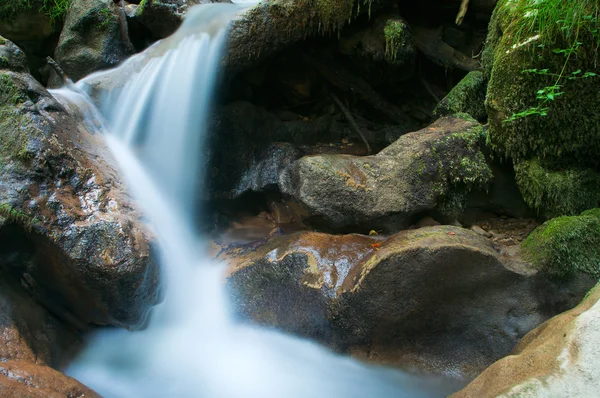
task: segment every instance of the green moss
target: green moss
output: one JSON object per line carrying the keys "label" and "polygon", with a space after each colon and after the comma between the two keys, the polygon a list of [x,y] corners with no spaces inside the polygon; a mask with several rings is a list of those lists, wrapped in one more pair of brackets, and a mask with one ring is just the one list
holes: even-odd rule
{"label": "green moss", "polygon": [[466,75],[448,94],[436,107],[433,114],[439,117],[459,113],[465,113],[469,114],[474,118],[478,120],[484,120],[487,116],[484,105],[486,88],[486,80],[482,71],[473,71]]}
{"label": "green moss", "polygon": [[[538,106],[537,91],[556,84],[558,74],[564,69],[564,75],[568,76],[579,71],[598,71],[597,57],[598,41],[594,39],[587,23],[583,32],[578,31],[576,20],[594,12],[597,2],[589,0],[575,0],[571,2],[552,0],[534,2],[530,0],[500,0],[493,15],[483,59],[486,72],[490,74],[486,103],[490,127],[490,142],[495,151],[518,162],[536,157],[546,161],[582,167],[600,167],[600,158],[596,155],[600,150],[600,113],[592,109],[594,105],[600,103],[600,78],[566,80],[561,82],[563,94],[556,100],[547,102],[547,116],[532,116],[510,122],[504,122],[514,114]],[[565,64],[565,55],[554,50],[568,48],[575,33],[582,44],[575,57]],[[548,74],[522,73],[531,69],[548,70]],[[551,12],[550,5],[555,5],[555,10]],[[542,10],[534,13],[532,7]],[[566,27],[557,31],[555,27]]]}
{"label": "green moss", "polygon": [[385,51],[385,56],[388,61],[392,62],[400,58],[403,50],[406,46],[409,38],[408,26],[401,20],[391,20],[393,19],[387,21],[384,30],[384,34],[386,46]]}
{"label": "green moss", "polygon": [[[470,189],[474,187],[485,188],[492,178],[492,173],[481,150],[485,146],[486,138],[486,134],[482,126],[478,125],[463,132],[456,132],[441,139],[432,144],[432,152],[437,160],[441,175],[445,175],[448,181],[455,186],[463,185]],[[474,121],[470,116],[463,114],[461,116]]]}
{"label": "green moss", "polygon": [[10,21],[16,17],[19,14],[26,12],[38,11],[47,15],[48,15],[53,23],[58,20],[63,19],[68,9],[70,0],[2,0],[0,3],[0,21]]}
{"label": "green moss", "polygon": [[138,9],[136,13],[141,15],[144,11],[146,4],[147,6],[148,0],[142,0],[139,4],[139,5]]}
{"label": "green moss", "polygon": [[6,39],[4,37],[0,36],[0,45],[6,45],[7,43]]}
{"label": "green moss", "polygon": [[99,11],[100,19],[102,20],[97,26],[98,28],[102,28],[106,26],[110,25],[114,15],[112,11],[108,8],[104,8]]}
{"label": "green moss", "polygon": [[584,210],[600,206],[600,174],[591,169],[572,169],[555,171],[546,167],[539,161],[533,160],[531,161],[523,161],[515,166],[516,180],[522,195],[528,205],[536,210],[541,214],[548,217],[555,217],[563,215],[575,215]]}
{"label": "green moss", "polygon": [[14,84],[10,73],[2,73],[0,76],[0,164],[12,159],[21,161],[29,159],[32,155],[29,150],[29,142],[31,138],[35,138],[37,134],[37,130],[33,128],[30,119],[22,113],[21,107],[27,98],[24,92]]}
{"label": "green moss", "polygon": [[4,73],[0,75],[0,98],[3,104],[13,105],[17,105],[25,102],[27,98],[25,94],[17,87],[14,84],[10,74]]}
{"label": "green moss", "polygon": [[581,303],[585,302],[591,295],[595,293],[596,289],[599,289],[600,287],[600,280],[594,287],[587,292],[581,301]]}
{"label": "green moss", "polygon": [[39,221],[37,219],[17,210],[9,204],[5,203],[0,205],[0,216],[4,218],[7,223],[12,223],[17,224],[23,227],[26,231],[31,231]]}
{"label": "green moss", "polygon": [[600,218],[590,215],[582,215],[578,216],[565,216],[552,219],[536,229],[530,235],[521,245],[523,258],[539,269],[543,270],[553,276],[564,278],[571,276],[574,272],[583,272],[598,278],[600,274]]}
{"label": "green moss", "polygon": [[361,6],[370,6],[372,0],[299,0],[291,2],[282,2],[275,0],[266,0],[253,9],[247,12],[246,20],[252,21],[248,30],[259,32],[264,28],[264,21],[266,17],[271,21],[269,28],[275,27],[279,36],[292,35],[301,30],[305,34],[327,34],[339,31],[344,25],[350,22],[357,13]]}
{"label": "green moss", "polygon": [[582,213],[581,212],[581,216],[591,216],[595,217],[600,218],[600,208],[595,208],[593,209],[587,210]]}

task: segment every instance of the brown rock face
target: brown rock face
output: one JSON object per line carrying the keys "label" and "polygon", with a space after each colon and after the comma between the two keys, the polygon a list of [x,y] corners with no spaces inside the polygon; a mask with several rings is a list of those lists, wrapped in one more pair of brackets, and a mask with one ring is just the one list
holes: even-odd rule
{"label": "brown rock face", "polygon": [[75,380],[50,367],[63,367],[81,344],[78,332],[61,321],[33,300],[18,284],[14,282],[6,272],[0,271],[0,396],[5,397],[97,397],[98,395]]}
{"label": "brown rock face", "polygon": [[550,317],[575,305],[593,283],[589,278],[581,277],[568,283],[556,283],[523,267],[508,265],[487,239],[472,231],[460,228],[437,226],[402,232],[387,238],[352,235],[331,235],[307,232],[275,238],[263,244],[228,250],[218,257],[230,261],[229,289],[235,294],[235,308],[240,317],[319,340],[342,351],[376,362],[472,377],[509,352],[522,336]]}
{"label": "brown rock face", "polygon": [[20,361],[8,361],[0,363],[0,396],[8,398],[20,398],[24,397],[33,398],[54,398],[75,397],[100,398],[100,395],[73,379],[53,369],[46,366],[41,366],[33,363]]}
{"label": "brown rock face", "polygon": [[600,356],[600,307],[598,303],[600,299],[600,288],[595,287],[578,307],[553,318],[526,335],[509,355],[493,364],[463,390],[453,395],[452,398],[516,397],[526,396],[531,397],[588,397],[597,396],[600,383],[600,367],[598,363]]}
{"label": "brown rock face", "polygon": [[132,327],[142,325],[148,307],[156,302],[158,294],[158,267],[153,258],[150,236],[140,221],[138,212],[133,208],[107,150],[100,137],[91,133],[81,116],[71,109],[66,109],[29,75],[0,68],[0,265],[24,285],[35,298],[63,318],[75,323],[111,324]]}

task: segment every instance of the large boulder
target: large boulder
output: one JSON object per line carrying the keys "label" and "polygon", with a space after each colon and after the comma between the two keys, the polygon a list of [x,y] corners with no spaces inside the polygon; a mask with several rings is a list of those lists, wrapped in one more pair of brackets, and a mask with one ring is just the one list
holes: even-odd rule
{"label": "large boulder", "polygon": [[0,264],[24,284],[34,297],[64,319],[77,323],[111,324],[132,327],[142,325],[149,306],[156,302],[158,291],[158,268],[151,249],[151,237],[141,222],[121,181],[101,137],[90,132],[82,117],[73,117],[75,110],[68,110],[29,75],[2,68],[0,77]]}
{"label": "large boulder", "polygon": [[6,272],[0,270],[0,396],[5,397],[58,397],[73,396],[98,397],[98,395],[72,378],[66,376],[53,368],[65,367],[67,361],[74,355],[81,342],[78,332],[71,326],[66,325],[33,300]]}
{"label": "large boulder", "polygon": [[52,35],[54,31],[54,23],[57,18],[62,16],[64,12],[64,1],[52,2],[40,0],[31,0],[27,1],[17,0],[4,0],[0,6],[0,34],[14,41],[42,41]]}
{"label": "large boulder", "polygon": [[[571,6],[565,3],[557,7],[551,21],[539,31],[530,31],[528,15],[536,12],[529,0],[508,1],[500,0],[491,21],[487,48],[482,59],[490,78],[486,101],[486,106],[490,119],[490,140],[499,152],[516,160],[526,159],[535,156],[547,161],[594,167],[599,165],[600,161],[596,155],[600,149],[600,114],[589,111],[600,102],[600,78],[589,78],[567,79],[573,71],[592,72],[596,70],[595,39],[587,40],[587,29],[594,29],[593,22],[589,25],[582,25],[579,39],[582,47],[565,65],[565,55],[551,51],[568,47],[569,43],[560,35],[555,38],[551,35],[556,31],[551,24],[559,25],[565,22],[558,20],[565,14],[571,13]],[[543,106],[549,108],[545,117],[533,116],[509,122],[504,122],[512,115],[538,105],[536,93],[557,80],[553,74],[559,74],[564,67],[565,76],[560,82],[562,95],[553,101],[546,102]],[[552,75],[522,72],[531,69],[546,70]],[[539,47],[546,44],[550,40],[556,40],[551,46]]]}
{"label": "large boulder", "polygon": [[501,256],[487,239],[472,231],[454,227],[428,227],[404,232],[387,238],[356,235],[329,235],[321,233],[305,232],[273,238],[266,242],[231,248],[222,252],[218,257],[230,262],[228,286],[234,297],[234,309],[241,318],[316,339],[337,349],[376,362],[456,375],[475,376],[491,363],[507,354],[524,335],[550,317],[576,305],[595,281],[584,274],[565,282],[555,282],[512,259]]}
{"label": "large boulder", "polygon": [[484,188],[492,178],[492,173],[481,150],[485,144],[485,134],[481,125],[467,115],[459,115],[440,119],[425,129],[405,135],[376,155],[363,157],[342,155],[326,155],[306,156],[292,164],[280,178],[279,185],[282,192],[289,195],[302,204],[307,213],[307,219],[317,223],[325,223],[332,228],[359,228],[363,230],[380,229],[390,231],[406,228],[414,217],[427,212],[435,212],[450,222],[460,217],[466,203],[467,193],[474,188]]}
{"label": "large boulder", "polygon": [[550,218],[566,215],[576,215],[585,210],[600,206],[600,173],[590,168],[570,168],[552,167],[537,159],[533,159],[520,162],[514,165],[518,187],[524,199],[531,208],[536,209],[541,216]]}
{"label": "large boulder", "polygon": [[[489,119],[489,137],[492,148],[501,155],[514,161],[520,188],[527,202],[542,215],[548,217],[579,214],[583,210],[598,206],[600,202],[600,162],[596,155],[600,149],[600,115],[590,110],[600,104],[600,79],[595,73],[597,56],[596,33],[599,26],[592,3],[586,3],[575,14],[570,4],[562,3],[550,11],[546,2],[534,3],[527,0],[510,1],[500,0],[491,20],[486,47],[482,56],[485,72],[489,80],[485,104]],[[529,16],[538,14],[545,23],[531,25]],[[521,117],[529,112],[534,114]]]}
{"label": "large boulder", "polygon": [[578,216],[562,216],[548,221],[536,229],[522,243],[523,257],[532,263],[536,268],[540,269],[557,278],[569,278],[578,273],[585,273],[600,279],[600,209],[594,209],[584,212]]}
{"label": "large boulder", "polygon": [[581,304],[572,310],[556,316],[526,335],[509,355],[493,364],[463,390],[453,395],[452,398],[523,397],[591,397],[597,395],[600,382],[600,287],[596,286],[586,297]]}
{"label": "large boulder", "polygon": [[290,45],[302,41],[311,36],[338,34],[343,27],[348,24],[358,15],[370,12],[383,5],[391,3],[387,0],[344,0],[332,1],[306,0],[265,0],[247,11],[243,16],[232,23],[228,48],[226,52],[224,62],[230,69],[239,70],[254,64],[259,60],[272,55]]}
{"label": "large boulder", "polygon": [[[113,67],[135,52],[133,46],[129,40],[125,15],[122,9],[111,0],[73,0],[70,4],[63,29],[55,53],[55,59],[67,75],[75,81],[80,79],[95,71]],[[58,86],[59,81],[55,79],[53,83]]]}

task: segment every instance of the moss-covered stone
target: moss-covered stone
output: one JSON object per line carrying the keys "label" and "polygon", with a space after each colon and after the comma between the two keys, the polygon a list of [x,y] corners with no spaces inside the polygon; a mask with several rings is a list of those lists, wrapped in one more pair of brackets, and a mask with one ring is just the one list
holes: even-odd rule
{"label": "moss-covered stone", "polygon": [[594,208],[596,209],[591,209],[583,212],[582,214],[581,212],[581,216],[591,216],[595,217],[600,218],[600,208]]}
{"label": "moss-covered stone", "polygon": [[387,0],[265,0],[246,12],[244,16],[232,23],[229,45],[225,55],[225,63],[234,69],[244,67],[261,57],[271,54],[293,43],[303,40],[309,36],[338,34],[341,29],[359,15],[370,11],[372,4],[389,2]]}
{"label": "moss-covered stone", "polygon": [[481,121],[487,118],[485,107],[485,100],[486,86],[487,82],[482,71],[473,71],[463,78],[434,109],[434,115],[438,117],[445,116],[457,113],[465,113],[469,114],[474,118]]}
{"label": "moss-covered stone", "polygon": [[405,57],[403,53],[411,48],[407,44],[411,38],[408,26],[402,19],[391,19],[386,22],[384,29],[385,45],[385,56],[388,62],[393,62],[399,59],[404,59]]}
{"label": "moss-covered stone", "polygon": [[522,161],[515,166],[516,180],[523,197],[529,206],[537,210],[540,214],[550,218],[565,215],[576,215],[587,209],[593,208],[600,205],[600,173],[590,169],[578,169],[554,170],[547,167],[538,160]]}
{"label": "moss-covered stone", "polygon": [[[485,187],[492,177],[492,172],[481,150],[485,146],[486,138],[486,134],[482,126],[476,123],[476,121],[466,115],[461,115],[476,124],[472,127],[464,131],[455,132],[431,144],[432,153],[435,159],[437,159],[441,174],[446,176],[449,182],[454,185],[464,184],[469,187]],[[461,114],[453,116],[460,118]]]}
{"label": "moss-covered stone", "polygon": [[[76,81],[96,71],[113,67],[117,65],[133,53],[134,49],[127,34],[126,23],[121,10],[112,0],[72,0],[54,57],[66,74],[72,79]],[[59,84],[59,80],[53,82]]]}
{"label": "moss-covered stone", "polygon": [[[523,3],[531,4],[530,0],[500,0],[493,16],[483,59],[485,72],[490,74],[486,103],[490,127],[490,141],[494,149],[504,156],[512,158],[518,162],[535,156],[543,160],[583,167],[599,167],[600,159],[597,154],[600,150],[600,113],[596,111],[600,103],[600,78],[568,80],[562,78],[560,91],[565,94],[543,105],[548,108],[546,116],[531,116],[506,123],[512,115],[539,105],[536,92],[557,82],[557,77],[549,74],[523,73],[524,70],[536,69],[558,74],[565,67],[564,74],[569,75],[577,70],[597,72],[596,41],[582,37],[578,40],[583,43],[576,55],[565,65],[564,54],[557,54],[552,50],[569,47],[569,43],[559,40],[551,46],[546,44],[545,31],[538,32],[522,38],[523,27],[531,23],[531,17],[523,11]],[[571,3],[563,1],[559,7],[572,7]]]}
{"label": "moss-covered stone", "polygon": [[485,133],[482,127],[468,115],[463,114],[458,117],[443,117],[425,129],[404,135],[398,140],[374,156],[322,155],[306,156],[296,161],[279,177],[279,189],[294,198],[305,207],[308,222],[318,224],[325,220],[327,227],[359,231],[379,230],[392,231],[408,227],[413,217],[426,212],[436,212],[452,221],[460,218],[466,205],[467,193],[477,188],[485,189],[492,177],[492,173],[482,152],[482,148],[485,143]]}
{"label": "moss-covered stone", "polygon": [[0,73],[0,166],[14,160],[20,161],[27,160],[31,155],[28,149],[30,140],[38,137],[40,133],[37,129],[32,126],[29,118],[25,116],[21,109],[23,104],[27,99],[24,89],[15,84],[11,72]]}
{"label": "moss-covered stone", "polygon": [[522,249],[523,258],[532,263],[536,268],[541,269],[554,276],[562,278],[568,277],[577,272],[583,272],[600,279],[600,219],[599,215],[600,209],[596,209],[592,212],[588,212],[579,216],[563,216],[548,221],[534,231],[522,244]]}
{"label": "moss-covered stone", "polygon": [[0,21],[10,22],[19,16],[19,14],[28,13],[38,13],[47,14],[53,22],[63,18],[69,6],[69,0],[3,0],[0,3]]}

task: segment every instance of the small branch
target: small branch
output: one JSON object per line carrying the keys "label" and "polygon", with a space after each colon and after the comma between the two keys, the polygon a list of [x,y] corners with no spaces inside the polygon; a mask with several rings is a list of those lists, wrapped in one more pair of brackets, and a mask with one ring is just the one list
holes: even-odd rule
{"label": "small branch", "polygon": [[330,94],[334,101],[338,106],[352,127],[358,134],[361,138],[365,144],[367,148],[368,154],[372,154],[372,150],[369,144],[358,125],[351,114],[348,108],[344,106],[338,97],[331,91]]}
{"label": "small branch", "polygon": [[421,77],[420,80],[421,83],[426,90],[436,102],[436,104],[440,102],[441,100],[435,93],[429,84],[425,79]]}
{"label": "small branch", "polygon": [[415,27],[414,30],[415,43],[418,49],[427,57],[434,62],[445,67],[461,69],[469,72],[480,69],[480,65],[478,61],[471,58],[452,47],[443,41],[441,37],[441,32],[436,30]]}
{"label": "small branch", "polygon": [[47,63],[52,67],[59,77],[60,77],[64,84],[70,84],[73,82],[72,81],[66,74],[58,64],[55,60],[48,56],[46,59]]}
{"label": "small branch", "polygon": [[456,25],[461,25],[468,10],[470,0],[462,0],[460,7],[459,12],[456,18]]}
{"label": "small branch", "polygon": [[324,63],[312,57],[305,53],[302,53],[303,61],[317,71],[329,82],[334,86],[347,93],[352,93],[356,95],[390,120],[398,124],[406,124],[410,119],[399,107],[389,102],[372,88],[367,81],[345,68],[343,64],[339,63],[332,59],[329,59]]}

